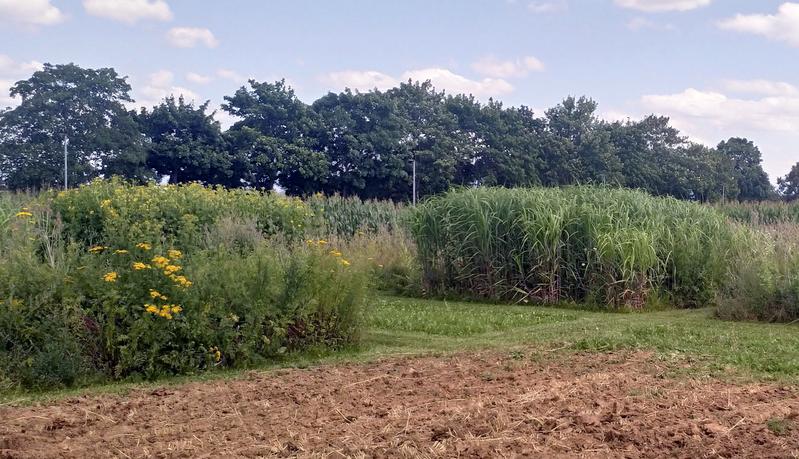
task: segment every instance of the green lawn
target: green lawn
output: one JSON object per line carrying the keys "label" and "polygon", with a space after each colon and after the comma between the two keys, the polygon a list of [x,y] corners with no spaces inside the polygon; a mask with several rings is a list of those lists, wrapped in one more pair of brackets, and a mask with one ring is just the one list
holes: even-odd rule
{"label": "green lawn", "polygon": [[[669,372],[740,379],[777,380],[790,384],[799,384],[799,325],[726,322],[713,318],[711,310],[674,310],[639,313],[612,313],[530,306],[514,306],[426,300],[382,296],[374,299],[365,317],[366,327],[362,341],[357,347],[337,352],[319,351],[288,356],[273,367],[304,366],[322,363],[357,362],[395,355],[445,353],[479,349],[502,349],[516,356],[566,358],[573,352],[604,352],[625,349],[655,350]],[[234,377],[240,374],[239,370],[173,378],[152,383],[121,383],[89,388],[90,392],[122,392],[137,387],[180,383],[188,381]],[[41,394],[0,393],[0,404],[73,395],[88,389],[72,389]]]}
{"label": "green lawn", "polygon": [[764,379],[778,379],[799,384],[799,326],[756,323],[726,322],[714,318],[710,309],[694,310],[673,310],[639,313],[611,313],[525,306],[488,305],[475,303],[445,302],[391,297],[381,297],[367,316],[368,331],[365,338],[364,351],[368,353],[451,351],[479,348],[512,347],[525,346],[536,350],[583,351],[610,351],[622,349],[654,350],[665,359],[681,359],[692,362],[693,370]]}

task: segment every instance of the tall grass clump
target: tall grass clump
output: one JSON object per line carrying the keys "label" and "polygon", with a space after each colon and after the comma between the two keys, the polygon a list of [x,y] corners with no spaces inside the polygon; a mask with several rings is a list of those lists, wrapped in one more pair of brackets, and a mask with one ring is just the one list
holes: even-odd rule
{"label": "tall grass clump", "polygon": [[751,225],[764,225],[799,224],[799,199],[791,202],[779,201],[739,202],[726,202],[715,205],[718,209],[732,220],[739,223]]}
{"label": "tall grass clump", "polygon": [[551,303],[566,301],[589,302],[614,307],[640,308],[651,301],[666,301],[681,307],[697,307],[711,303],[726,279],[728,258],[736,251],[735,233],[722,214],[706,206],[669,198],[656,198],[639,191],[594,187],[520,189],[484,188],[455,191],[428,200],[415,210],[412,231],[417,244],[426,286],[432,293],[460,297]]}
{"label": "tall grass clump", "polygon": [[327,196],[316,194],[309,197],[305,202],[313,215],[312,228],[322,235],[332,235],[344,237],[350,237],[359,232],[369,232],[374,233],[384,230],[390,233],[404,231],[407,226],[408,208],[402,204],[389,201],[362,200],[357,197]]}
{"label": "tall grass clump", "polygon": [[717,313],[720,318],[734,320],[756,320],[774,322],[791,322],[799,320],[799,224],[782,223],[777,225],[750,226],[747,235],[747,239],[742,245],[745,249],[740,257],[731,264],[732,277],[728,287],[721,296]]}

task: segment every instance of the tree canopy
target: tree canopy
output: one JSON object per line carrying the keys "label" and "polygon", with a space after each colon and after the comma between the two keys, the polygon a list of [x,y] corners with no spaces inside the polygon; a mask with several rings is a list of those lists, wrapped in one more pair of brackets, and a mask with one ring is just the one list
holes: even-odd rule
{"label": "tree canopy", "polygon": [[[643,189],[653,194],[705,201],[724,199],[755,200],[777,197],[762,166],[762,155],[754,143],[744,138],[732,137],[713,148],[689,142],[665,117],[651,115],[639,120],[608,122],[597,116],[597,102],[587,97],[570,97],[539,115],[527,106],[507,107],[495,99],[482,103],[471,96],[437,91],[430,82],[407,81],[385,91],[328,93],[309,105],[300,100],[283,79],[273,83],[251,80],[225,99],[222,109],[238,120],[224,132],[206,103],[198,104],[170,96],[156,106],[136,113],[125,108],[131,101],[129,84],[111,68],[92,70],[75,65],[49,65],[13,86],[10,93],[22,99],[20,106],[0,112],[0,187],[15,189],[60,186],[63,182],[61,143],[68,136],[70,184],[83,183],[95,177],[116,174],[137,181],[152,179],[176,183],[192,181],[236,187],[282,188],[289,194],[304,195],[316,192],[381,199],[406,200],[412,199],[412,170],[416,164],[418,196],[424,197],[457,186],[496,185],[502,186],[559,185],[597,183]],[[779,182],[782,195],[796,196],[796,167]]]}
{"label": "tree canopy", "polygon": [[30,79],[17,82],[10,90],[11,96],[21,98],[20,106],[0,113],[0,181],[10,188],[38,188],[63,185],[63,167],[62,144],[65,138],[69,139],[68,179],[71,184],[83,183],[97,176],[116,174],[140,181],[146,174],[145,162],[146,156],[138,123],[123,104],[131,101],[129,84],[111,68],[85,69],[73,64],[59,65],[45,64],[43,70],[35,72]]}

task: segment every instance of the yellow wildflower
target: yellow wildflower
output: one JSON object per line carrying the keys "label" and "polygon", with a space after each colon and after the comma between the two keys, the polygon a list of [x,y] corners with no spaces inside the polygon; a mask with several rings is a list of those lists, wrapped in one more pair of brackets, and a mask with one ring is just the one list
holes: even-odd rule
{"label": "yellow wildflower", "polygon": [[182,268],[181,266],[173,265],[167,265],[164,269],[164,274],[168,276],[170,276],[177,272],[181,270]]}
{"label": "yellow wildflower", "polygon": [[341,259],[340,262],[340,264],[346,267],[346,266],[350,266],[351,264],[348,260],[344,259]]}
{"label": "yellow wildflower", "polygon": [[173,314],[177,314],[181,312],[182,311],[182,307],[178,305],[172,305],[170,309]]}
{"label": "yellow wildflower", "polygon": [[149,269],[152,267],[151,266],[142,262],[135,262],[133,263],[132,264],[132,268],[135,270],[142,270]]}
{"label": "yellow wildflower", "polygon": [[192,282],[188,280],[185,276],[179,275],[174,275],[169,277],[178,285],[182,287],[187,288],[191,286]]}
{"label": "yellow wildflower", "polygon": [[102,203],[100,204],[101,208],[105,208],[111,205],[112,203],[113,202],[109,199],[106,199],[100,202]]}
{"label": "yellow wildflower", "polygon": [[117,273],[112,271],[107,273],[103,276],[103,280],[107,282],[116,282],[118,277]]}
{"label": "yellow wildflower", "polygon": [[171,249],[169,250],[168,251],[168,257],[173,260],[176,260],[181,258],[182,256],[182,252],[178,250]]}
{"label": "yellow wildflower", "polygon": [[341,257],[342,255],[342,253],[340,251],[336,250],[331,250],[329,253],[335,257]]}
{"label": "yellow wildflower", "polygon": [[319,245],[324,245],[328,243],[326,240],[321,239],[317,241]]}
{"label": "yellow wildflower", "polygon": [[97,245],[99,246],[94,246],[88,249],[90,250],[87,250],[91,253],[99,253],[105,250],[106,248],[107,247]]}
{"label": "yellow wildflower", "polygon": [[169,264],[169,259],[165,257],[161,256],[157,256],[152,259],[153,264],[158,268],[163,268]]}
{"label": "yellow wildflower", "polygon": [[152,247],[151,244],[144,242],[136,244],[136,247],[145,251],[149,251]]}
{"label": "yellow wildflower", "polygon": [[128,252],[128,250],[122,249],[118,249],[113,252],[116,254],[127,254]]}
{"label": "yellow wildflower", "polygon": [[145,303],[145,307],[147,312],[154,314],[158,313],[159,309],[154,305],[149,303]]}
{"label": "yellow wildflower", "polygon": [[149,295],[154,299],[160,299],[166,301],[168,298],[164,295],[157,291],[153,289],[149,289]]}
{"label": "yellow wildflower", "polygon": [[24,218],[32,217],[33,215],[31,212],[25,211],[24,210],[19,212],[15,215],[17,216],[15,217]]}

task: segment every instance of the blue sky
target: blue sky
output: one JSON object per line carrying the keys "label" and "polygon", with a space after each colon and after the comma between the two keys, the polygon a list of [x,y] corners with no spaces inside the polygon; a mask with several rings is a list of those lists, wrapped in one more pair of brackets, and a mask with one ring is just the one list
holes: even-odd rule
{"label": "blue sky", "polygon": [[[799,2],[752,0],[399,0],[392,1],[320,0],[269,1],[261,0],[0,0],[0,106],[14,105],[6,90],[15,81],[26,77],[44,62],[59,63],[73,62],[86,67],[112,67],[129,78],[137,104],[150,105],[169,93],[182,94],[199,102],[210,100],[215,108],[249,78],[268,80],[287,78],[303,101],[310,102],[330,90],[387,88],[406,78],[431,79],[436,86],[449,92],[471,92],[483,100],[494,97],[511,105],[525,104],[540,112],[570,95],[587,95],[599,101],[601,115],[607,119],[638,118],[651,112],[672,117],[673,124],[694,140],[711,145],[733,135],[749,137],[761,148],[770,178],[786,174],[799,155]],[[220,113],[224,125],[232,120]]]}

